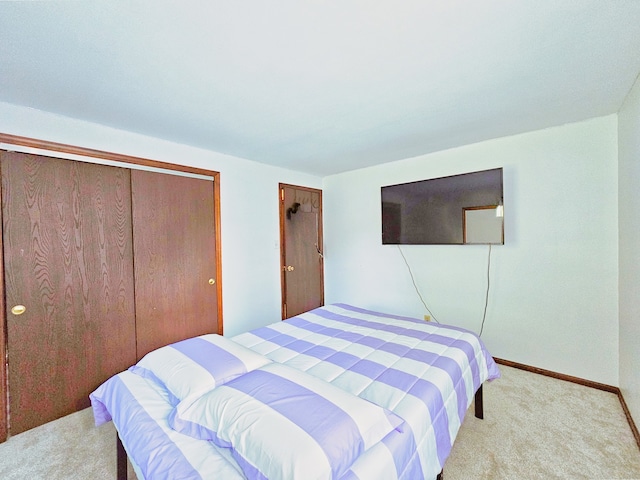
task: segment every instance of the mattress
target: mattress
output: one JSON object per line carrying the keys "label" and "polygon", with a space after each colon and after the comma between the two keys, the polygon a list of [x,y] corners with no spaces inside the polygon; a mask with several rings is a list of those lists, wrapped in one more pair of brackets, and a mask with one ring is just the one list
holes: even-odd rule
{"label": "mattress", "polygon": [[[399,479],[434,478],[441,472],[469,406],[482,382],[500,377],[498,368],[479,337],[470,331],[406,317],[376,312],[344,304],[333,304],[231,338],[232,343],[248,348],[273,364],[286,366],[303,385],[310,378],[309,385],[338,389],[360,401],[364,401],[379,407],[401,419],[380,441],[359,450],[344,469],[332,471],[328,478],[361,479]],[[90,396],[97,425],[112,419],[130,458],[144,478],[267,478],[258,470],[247,470],[233,445],[221,441],[217,432],[212,439],[202,440],[177,431],[171,420],[180,405],[162,383],[149,376],[140,375],[134,368],[111,378]],[[238,383],[258,375],[248,372],[228,384]],[[226,389],[225,385],[205,389],[217,396]],[[255,368],[259,372],[275,368],[262,362]],[[267,438],[264,449],[273,447]],[[188,408],[198,394],[190,396]]]}

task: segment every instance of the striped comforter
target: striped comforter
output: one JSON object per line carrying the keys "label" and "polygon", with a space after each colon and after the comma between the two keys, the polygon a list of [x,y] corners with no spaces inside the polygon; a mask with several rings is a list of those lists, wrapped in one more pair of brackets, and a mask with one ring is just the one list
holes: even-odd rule
{"label": "striped comforter", "polygon": [[[309,384],[323,396],[322,386],[328,383],[349,395],[383,408],[401,419],[403,424],[369,448],[360,451],[355,462],[340,472],[340,479],[401,479],[434,478],[442,469],[475,392],[484,381],[498,378],[500,374],[492,358],[477,335],[463,329],[429,323],[410,318],[374,312],[342,304],[336,304],[319,308],[290,319],[236,336],[230,339],[264,356],[275,364],[282,364],[299,373],[297,382],[304,385],[311,376],[316,379]],[[113,419],[129,456],[145,478],[236,478],[255,477],[239,465],[232,445],[196,439],[178,431],[169,422],[181,408],[159,384],[126,371],[108,380],[91,397],[97,424]],[[242,384],[250,384],[249,377],[261,378],[254,369],[244,381],[242,376],[210,392],[212,397],[245,395],[261,397],[246,391]],[[221,423],[219,419],[207,420],[206,430]],[[257,369],[274,370],[268,365]]]}

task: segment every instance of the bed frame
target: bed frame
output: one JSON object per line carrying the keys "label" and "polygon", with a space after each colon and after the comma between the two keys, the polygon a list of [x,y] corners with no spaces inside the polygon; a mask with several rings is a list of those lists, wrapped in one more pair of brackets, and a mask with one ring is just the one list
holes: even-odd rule
{"label": "bed frame", "polygon": [[[116,476],[117,480],[128,480],[128,476],[127,455],[119,435],[116,433],[116,437],[117,445],[116,443],[117,459],[117,471]],[[474,396],[474,413],[476,418],[480,419],[484,419],[483,410],[483,387],[481,384]],[[438,475],[436,480],[442,480],[444,479],[442,470]]]}

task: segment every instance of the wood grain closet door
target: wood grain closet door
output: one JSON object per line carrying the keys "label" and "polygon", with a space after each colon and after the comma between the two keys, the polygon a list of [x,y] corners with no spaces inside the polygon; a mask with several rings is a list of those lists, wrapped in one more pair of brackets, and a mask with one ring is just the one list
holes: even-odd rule
{"label": "wood grain closet door", "polygon": [[132,201],[135,262],[135,271],[137,350],[139,358],[153,349],[193,336],[218,332],[217,312],[216,257],[213,181],[209,180],[140,170],[132,170]]}
{"label": "wood grain closet door", "polygon": [[[135,363],[135,335],[129,170],[125,169],[18,153],[1,152],[2,188],[3,242],[5,267],[10,433],[16,434],[89,406],[88,394],[110,376]],[[20,305],[24,306],[24,313],[19,314]]]}

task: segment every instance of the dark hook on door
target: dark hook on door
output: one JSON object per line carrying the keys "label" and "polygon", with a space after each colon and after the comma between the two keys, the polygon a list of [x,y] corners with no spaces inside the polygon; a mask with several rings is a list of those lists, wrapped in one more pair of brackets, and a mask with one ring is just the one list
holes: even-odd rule
{"label": "dark hook on door", "polygon": [[296,214],[301,204],[297,202],[295,202],[291,207],[287,209],[286,213],[287,219],[291,220],[291,213]]}

